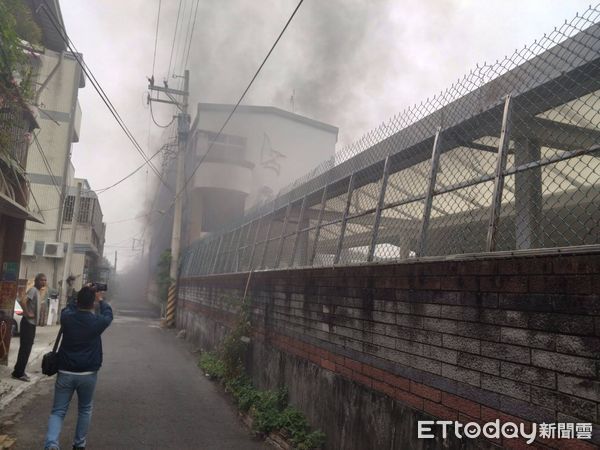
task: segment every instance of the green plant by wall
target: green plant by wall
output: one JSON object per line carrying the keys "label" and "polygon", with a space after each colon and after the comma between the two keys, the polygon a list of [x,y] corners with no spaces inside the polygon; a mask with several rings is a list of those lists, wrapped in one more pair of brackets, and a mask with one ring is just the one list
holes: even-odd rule
{"label": "green plant by wall", "polygon": [[217,380],[222,380],[224,376],[224,365],[222,361],[213,353],[207,352],[203,352],[200,358],[199,367],[201,367],[206,374],[213,378]]}
{"label": "green plant by wall", "polygon": [[32,13],[28,5],[23,0],[0,0],[0,113],[0,148],[3,160],[11,167],[13,157],[11,151],[15,146],[23,144],[25,137],[23,127],[23,111],[28,110],[27,101],[31,101],[34,97],[33,82],[33,69],[32,62],[25,48],[27,43],[38,44],[42,38],[41,30],[32,17]]}
{"label": "green plant by wall", "polygon": [[170,275],[171,253],[170,249],[166,249],[160,256],[158,264],[157,264],[155,277],[158,291],[159,298],[162,303],[167,303],[168,291],[169,287],[172,281]]}
{"label": "green plant by wall", "polygon": [[265,434],[279,430],[292,444],[296,450],[309,450],[321,448],[325,441],[326,435],[320,431],[312,431],[305,416],[295,408],[288,405],[288,394],[286,388],[276,390],[260,391],[253,386],[250,379],[244,373],[232,378],[227,378],[223,360],[215,353],[202,353],[199,365],[208,375],[224,384],[226,391],[230,393],[241,411],[250,415],[253,419],[253,430],[258,433]]}
{"label": "green plant by wall", "polygon": [[223,361],[225,370],[225,379],[233,379],[237,378],[244,373],[244,358],[247,350],[251,328],[249,306],[251,301],[247,299],[241,302],[236,323],[233,329],[229,333],[222,343],[220,350],[220,356]]}
{"label": "green plant by wall", "polygon": [[200,356],[199,367],[212,378],[221,382],[232,396],[241,411],[249,414],[253,419],[253,428],[257,433],[265,434],[279,429],[298,450],[308,450],[321,448],[325,441],[325,435],[320,431],[312,431],[305,416],[299,411],[288,404],[288,393],[286,388],[276,390],[260,391],[253,386],[251,380],[245,373],[243,364],[249,340],[250,331],[250,300],[246,299],[240,307],[236,324],[215,353],[205,352]]}
{"label": "green plant by wall", "polygon": [[0,0],[0,108],[3,103],[10,103],[23,98],[30,99],[32,95],[31,88],[31,79],[32,69],[27,54],[24,49],[24,41],[36,45],[40,43],[42,36],[41,30],[34,20],[31,10],[27,4],[21,0]]}

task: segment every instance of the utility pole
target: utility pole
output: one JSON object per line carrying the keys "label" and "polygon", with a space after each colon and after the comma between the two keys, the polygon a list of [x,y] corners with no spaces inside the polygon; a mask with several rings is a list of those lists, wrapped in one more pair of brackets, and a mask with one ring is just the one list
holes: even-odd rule
{"label": "utility pole", "polygon": [[[177,117],[178,134],[177,171],[173,225],[172,230],[170,273],[171,283],[169,287],[165,320],[164,325],[168,327],[174,326],[179,259],[180,254],[182,219],[184,176],[185,153],[187,145],[190,123],[190,117],[188,113],[189,81],[189,70],[185,70],[184,75],[184,83],[183,90],[178,90],[169,88],[166,82],[164,87],[155,86],[153,78],[150,79],[149,89],[153,91],[165,93],[169,100],[163,99],[148,97],[148,102],[153,101],[172,104],[176,105],[180,111]],[[177,100],[175,96],[181,97],[181,100]]]}
{"label": "utility pole", "polygon": [[77,191],[75,199],[72,220],[72,224],[64,267],[61,286],[60,309],[65,308],[67,301],[67,278],[69,277],[71,269],[71,264],[73,252],[79,213],[82,183],[78,181],[77,186]]}
{"label": "utility pole", "polygon": [[116,276],[117,268],[117,251],[115,251],[114,260],[114,272]]}

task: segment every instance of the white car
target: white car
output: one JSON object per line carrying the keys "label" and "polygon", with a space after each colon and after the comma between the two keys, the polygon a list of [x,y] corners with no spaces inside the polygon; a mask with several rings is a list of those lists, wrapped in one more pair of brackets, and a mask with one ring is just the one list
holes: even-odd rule
{"label": "white car", "polygon": [[13,319],[12,334],[12,336],[18,336],[19,334],[21,322],[23,315],[23,310],[21,306],[18,301],[19,300],[15,300]]}

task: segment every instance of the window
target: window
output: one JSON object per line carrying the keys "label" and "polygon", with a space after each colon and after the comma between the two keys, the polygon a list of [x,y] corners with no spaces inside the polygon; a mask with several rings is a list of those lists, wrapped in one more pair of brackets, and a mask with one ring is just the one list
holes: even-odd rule
{"label": "window", "polygon": [[[83,197],[80,199],[79,212],[78,223],[90,223],[90,214],[92,207],[92,203],[95,199]],[[63,214],[64,222],[67,223],[72,222],[74,209],[75,196],[68,196],[65,203],[64,216]]]}

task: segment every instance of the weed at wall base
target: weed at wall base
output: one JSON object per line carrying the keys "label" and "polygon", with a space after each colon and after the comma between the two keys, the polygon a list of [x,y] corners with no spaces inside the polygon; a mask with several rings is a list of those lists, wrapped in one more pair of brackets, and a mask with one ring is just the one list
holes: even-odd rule
{"label": "weed at wall base", "polygon": [[243,302],[237,323],[223,342],[217,353],[205,352],[200,357],[199,366],[207,375],[223,384],[227,392],[231,393],[239,409],[253,418],[253,430],[260,434],[265,435],[273,431],[280,431],[292,444],[296,450],[308,450],[322,448],[325,442],[325,434],[320,431],[312,431],[305,416],[299,411],[288,404],[288,393],[286,388],[276,390],[260,391],[253,386],[249,377],[244,373],[243,360],[248,345],[246,336],[250,336],[250,323],[247,302]]}

